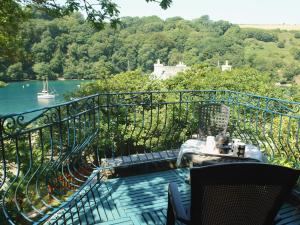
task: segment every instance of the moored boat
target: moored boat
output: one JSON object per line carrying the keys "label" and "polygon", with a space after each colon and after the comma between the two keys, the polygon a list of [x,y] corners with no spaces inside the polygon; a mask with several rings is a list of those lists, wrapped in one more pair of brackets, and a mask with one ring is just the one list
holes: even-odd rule
{"label": "moored boat", "polygon": [[40,99],[51,99],[55,98],[55,94],[51,92],[49,92],[48,79],[45,79],[43,82],[43,90],[41,92],[37,93],[37,98]]}

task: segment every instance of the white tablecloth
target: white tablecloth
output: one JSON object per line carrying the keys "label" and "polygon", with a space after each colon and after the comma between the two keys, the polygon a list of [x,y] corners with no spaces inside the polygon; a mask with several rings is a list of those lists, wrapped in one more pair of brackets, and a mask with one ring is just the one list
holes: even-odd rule
{"label": "white tablecloth", "polygon": [[[184,154],[200,154],[209,154],[219,156],[235,156],[234,153],[224,154],[219,154],[218,152],[214,152],[212,149],[208,149],[206,145],[206,141],[202,141],[197,139],[190,139],[185,142],[185,143],[181,145],[179,154],[177,160],[177,166],[180,166]],[[245,148],[245,153],[244,157],[246,158],[250,158],[255,159],[262,162],[265,161],[265,157],[259,149],[259,148],[253,145],[249,144],[247,144]]]}

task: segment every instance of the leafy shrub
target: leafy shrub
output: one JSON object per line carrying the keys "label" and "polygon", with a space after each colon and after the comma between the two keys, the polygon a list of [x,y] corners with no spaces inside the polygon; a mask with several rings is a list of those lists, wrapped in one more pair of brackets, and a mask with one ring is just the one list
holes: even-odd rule
{"label": "leafy shrub", "polygon": [[279,39],[278,38],[275,34],[265,31],[256,29],[249,29],[245,31],[245,37],[248,38],[254,38],[260,41],[267,42],[275,42]]}
{"label": "leafy shrub", "polygon": [[18,63],[13,64],[8,67],[7,72],[7,76],[11,78],[13,80],[18,80],[16,81],[24,79],[27,76],[24,73],[22,63],[18,62]]}
{"label": "leafy shrub", "polygon": [[300,32],[296,32],[294,35],[295,38],[300,39]]}
{"label": "leafy shrub", "polygon": [[277,45],[278,48],[285,48],[285,46],[284,42],[278,42]]}
{"label": "leafy shrub", "polygon": [[299,75],[300,73],[300,67],[294,64],[291,65],[287,67],[283,70],[283,77],[284,77],[289,81],[293,80],[294,76]]}
{"label": "leafy shrub", "polygon": [[7,86],[5,85],[7,84],[1,81],[0,82],[0,88],[3,87]]}
{"label": "leafy shrub", "polygon": [[299,60],[300,60],[300,49],[294,49],[296,48],[292,49],[292,54],[294,57],[294,59]]}

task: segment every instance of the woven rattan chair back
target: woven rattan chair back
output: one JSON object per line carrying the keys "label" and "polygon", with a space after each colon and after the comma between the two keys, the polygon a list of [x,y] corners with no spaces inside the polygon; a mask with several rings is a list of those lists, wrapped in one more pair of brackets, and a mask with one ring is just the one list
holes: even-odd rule
{"label": "woven rattan chair back", "polygon": [[268,225],[273,224],[275,216],[286,198],[295,184],[299,175],[299,171],[283,167],[258,163],[235,163],[229,164],[217,165],[191,169],[191,206],[190,208],[191,224],[208,225],[214,225],[218,224],[227,225]]}

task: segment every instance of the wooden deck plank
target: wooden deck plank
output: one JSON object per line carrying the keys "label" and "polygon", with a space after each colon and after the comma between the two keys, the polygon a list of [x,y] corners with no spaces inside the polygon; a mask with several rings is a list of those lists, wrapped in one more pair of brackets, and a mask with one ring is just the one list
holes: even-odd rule
{"label": "wooden deck plank", "polygon": [[98,214],[100,218],[99,221],[108,221],[108,219],[104,210],[104,206],[102,205],[102,201],[99,199],[101,199],[100,194],[98,190],[93,189],[93,190],[95,194],[96,200],[99,200],[97,201],[97,205],[96,209],[98,213],[99,211],[99,214]]}
{"label": "wooden deck plank", "polygon": [[129,165],[142,163],[149,162],[157,160],[161,160],[176,159],[179,153],[179,149],[176,149],[172,150],[167,150],[159,152],[148,153],[144,153],[132,154],[128,156],[124,156],[113,158],[105,158],[101,160],[101,165],[108,166],[125,166]]}
{"label": "wooden deck plank", "polygon": [[125,212],[128,214],[135,214],[141,211],[148,211],[160,209],[166,207],[167,189],[168,183],[172,181],[178,183],[182,181],[178,178],[175,173],[170,173],[170,171],[154,174],[149,174],[145,180],[143,175],[128,178],[124,178],[123,184],[131,184],[124,187],[114,187],[114,191],[113,195],[118,196],[119,206],[124,208]]}
{"label": "wooden deck plank", "polygon": [[298,215],[296,214],[292,214],[294,215],[290,215],[290,216],[283,219],[278,222],[277,225],[300,225],[300,217],[299,213]]}
{"label": "wooden deck plank", "polygon": [[100,223],[96,223],[98,224],[105,225],[134,225],[134,224],[131,219],[132,218],[126,217],[122,217],[124,218],[121,218],[114,220],[109,221]]}
{"label": "wooden deck plank", "polygon": [[[168,184],[171,182],[177,182],[181,196],[185,205],[188,205],[190,200],[190,185],[186,184],[184,181],[188,173],[188,169],[175,169],[177,170],[172,170],[129,177],[110,179],[104,182],[99,183],[92,189],[87,197],[90,203],[86,203],[81,209],[81,213],[80,218],[73,215],[75,221],[72,224],[79,224],[79,218],[81,223],[85,224],[126,225],[135,225],[152,224],[156,225],[165,224],[166,220],[167,198],[167,194]],[[300,211],[289,204],[285,204],[281,209],[279,213],[282,219],[277,225],[300,225]],[[72,211],[74,215],[76,211]],[[71,216],[69,214],[65,216]]]}

